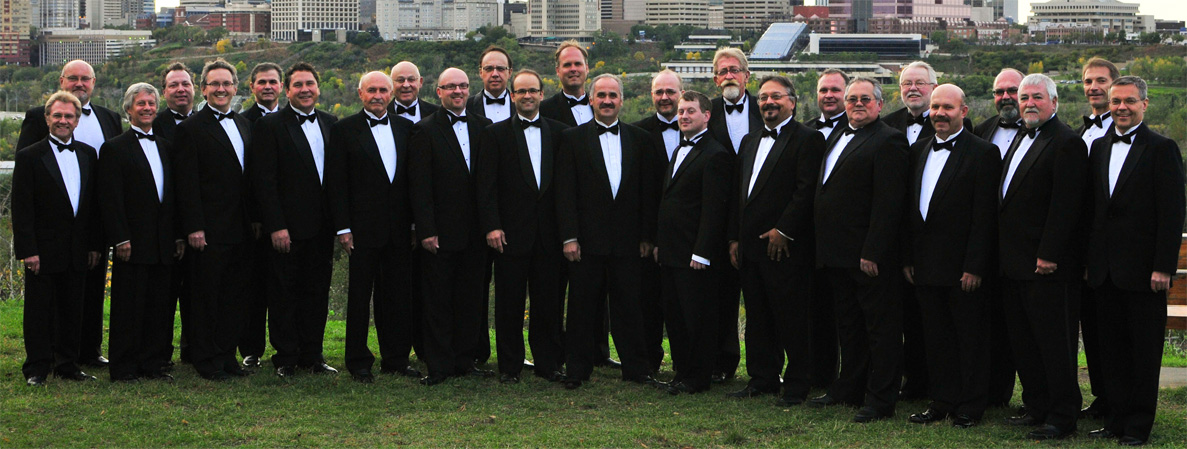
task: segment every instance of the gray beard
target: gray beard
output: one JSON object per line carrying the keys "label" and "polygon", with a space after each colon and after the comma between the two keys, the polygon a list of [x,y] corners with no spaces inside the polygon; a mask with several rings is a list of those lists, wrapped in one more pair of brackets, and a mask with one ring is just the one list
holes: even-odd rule
{"label": "gray beard", "polygon": [[736,101],[742,97],[743,89],[739,86],[725,86],[722,90],[723,97],[728,100],[732,102]]}
{"label": "gray beard", "polygon": [[1019,110],[1015,107],[1010,107],[1006,108],[999,109],[999,114],[1001,119],[1008,122],[1017,120],[1020,116]]}

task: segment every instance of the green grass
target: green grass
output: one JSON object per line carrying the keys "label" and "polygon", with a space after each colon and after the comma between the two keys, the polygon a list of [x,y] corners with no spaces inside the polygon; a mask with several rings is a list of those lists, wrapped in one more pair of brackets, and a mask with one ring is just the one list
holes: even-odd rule
{"label": "green grass", "polygon": [[[202,447],[225,446],[273,447],[404,446],[431,447],[733,447],[1115,447],[1115,443],[1088,440],[1084,435],[1102,423],[1082,421],[1078,438],[1041,446],[1022,437],[1024,430],[1008,427],[1001,422],[1012,410],[989,410],[983,426],[961,431],[945,425],[918,426],[906,423],[906,416],[927,406],[921,401],[901,403],[896,418],[867,425],[850,423],[854,408],[837,407],[825,409],[775,408],[771,397],[742,400],[726,399],[722,394],[742,387],[745,379],[736,379],[705,394],[671,397],[653,389],[620,382],[617,371],[599,368],[588,385],[572,392],[528,375],[519,385],[502,385],[492,380],[458,379],[430,388],[418,385],[413,379],[381,375],[373,385],[356,384],[347,376],[300,376],[288,382],[263,371],[247,378],[215,384],[199,379],[188,365],[179,365],[174,383],[109,384],[105,370],[97,370],[100,382],[76,383],[52,379],[46,388],[26,388],[19,370],[24,354],[21,337],[21,302],[0,302],[0,447]],[[1163,391],[1152,446],[1182,447],[1187,438],[1187,388]],[[329,364],[342,367],[343,321],[330,321],[326,332]]]}

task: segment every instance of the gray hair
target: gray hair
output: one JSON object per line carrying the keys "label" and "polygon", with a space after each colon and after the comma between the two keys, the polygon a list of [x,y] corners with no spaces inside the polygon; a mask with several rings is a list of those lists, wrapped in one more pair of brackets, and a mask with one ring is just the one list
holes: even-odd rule
{"label": "gray hair", "polygon": [[902,73],[908,70],[916,68],[922,68],[926,70],[928,78],[928,82],[935,84],[937,83],[937,78],[936,73],[933,67],[929,64],[923,61],[916,61],[907,65],[900,73],[900,80]]}
{"label": "gray hair", "polygon": [[664,75],[669,75],[673,76],[676,80],[680,89],[683,90],[683,81],[679,74],[671,69],[665,68],[654,75],[652,79],[652,83],[654,84],[655,80]]}
{"label": "gray hair", "polygon": [[743,71],[748,71],[748,61],[744,53],[740,49],[732,47],[724,47],[716,51],[713,58],[713,70],[715,75],[717,71],[719,60],[723,57],[731,57],[737,60],[740,66]]}
{"label": "gray hair", "polygon": [[1044,86],[1049,96],[1053,99],[1057,99],[1058,97],[1056,84],[1052,79],[1045,75],[1041,74],[1030,74],[1023,78],[1023,79],[1018,87],[1033,86]]}
{"label": "gray hair", "polygon": [[883,92],[880,83],[872,78],[864,76],[856,76],[846,85],[845,94],[847,97],[848,92],[852,86],[858,83],[867,83],[873,86],[874,96],[877,101],[882,102],[883,100]]}
{"label": "gray hair", "polygon": [[614,80],[617,84],[620,98],[623,94],[623,84],[622,79],[618,76],[610,73],[606,73],[597,76],[590,82],[591,88],[591,96],[596,97],[597,91],[596,87],[599,80],[608,78]]}
{"label": "gray hair", "polygon": [[1110,88],[1123,85],[1132,85],[1138,88],[1140,100],[1147,100],[1148,88],[1147,83],[1141,78],[1137,76],[1123,76],[1116,79],[1113,83]]}
{"label": "gray hair", "polygon": [[126,116],[128,110],[133,106],[136,97],[143,93],[151,93],[154,98],[154,102],[159,104],[160,100],[160,96],[158,90],[150,84],[141,82],[131,85],[124,94],[121,106]]}
{"label": "gray hair", "polygon": [[60,102],[70,103],[74,106],[76,115],[81,113],[81,103],[79,99],[71,93],[66,91],[57,91],[50,96],[45,104],[44,115],[47,117],[51,115],[50,111],[53,104]]}
{"label": "gray hair", "polygon": [[366,78],[374,74],[378,74],[387,81],[386,83],[389,90],[394,89],[394,83],[388,75],[381,71],[373,71],[363,74],[360,78],[358,87],[359,91],[363,89],[363,83]]}

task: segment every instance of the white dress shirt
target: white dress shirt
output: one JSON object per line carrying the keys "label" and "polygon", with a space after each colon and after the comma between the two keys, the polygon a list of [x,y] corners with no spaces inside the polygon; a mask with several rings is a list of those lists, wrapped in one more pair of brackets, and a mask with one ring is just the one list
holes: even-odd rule
{"label": "white dress shirt", "polygon": [[[667,128],[665,128],[662,133],[663,141],[664,141],[667,158],[668,161],[672,160],[673,154],[680,141],[680,131]],[[660,123],[667,125],[676,122],[677,118],[674,118],[670,121],[657,113],[656,116]]]}
{"label": "white dress shirt", "polygon": [[[831,124],[820,128],[817,130],[824,135],[826,141],[829,139],[839,123],[837,120],[846,113],[842,112],[830,117],[830,120],[832,120]],[[817,120],[823,123],[823,120]]]}
{"label": "white dress shirt", "polygon": [[[512,111],[512,106],[508,90],[504,90],[501,97],[495,96],[483,89],[483,107],[485,116],[494,123],[496,123],[510,118]],[[487,103],[486,98],[496,99],[503,98],[504,104],[492,103]]]}
{"label": "white dress shirt", "polygon": [[[821,184],[825,183],[833,170],[841,154],[847,145],[852,141],[854,134],[846,134],[848,135],[843,135],[837,140],[832,148],[830,148],[826,158],[825,170]],[[856,129],[849,125],[851,129]]]}
{"label": "white dress shirt", "polygon": [[[472,170],[470,145],[467,121],[458,121],[450,125],[456,137],[462,152],[468,171]],[[464,109],[458,117],[465,117],[466,115]]]}
{"label": "white dress shirt", "polygon": [[748,94],[744,91],[738,103],[732,103],[723,97],[723,103],[727,106],[734,106],[738,104],[742,104],[742,110],[739,112],[725,112],[726,123],[733,149],[736,152],[740,150],[740,143],[743,137],[750,132],[749,125]]}
{"label": "white dress shirt", "polygon": [[[541,187],[541,161],[542,155],[541,128],[534,126],[530,126],[523,129],[523,131],[534,176],[536,181],[537,187]],[[542,119],[538,114],[535,120],[528,120],[519,114],[519,119],[524,122],[534,122]]]}
{"label": "white dress shirt", "polygon": [[58,151],[58,145],[62,144],[69,145],[74,141],[72,140],[63,143],[51,135],[50,137],[51,151],[54,155],[63,179],[68,195],[74,215],[77,215],[81,191],[81,179],[80,166],[78,160],[77,151]]}
{"label": "white dress shirt", "polygon": [[991,142],[998,148],[1000,157],[1003,161],[1014,139],[1017,135],[1021,127],[1026,125],[1020,124],[1020,128],[1008,128],[998,127],[992,137]]}
{"label": "white dress shirt", "polygon": [[[304,121],[300,125],[309,145],[318,175],[320,181],[324,184],[324,166],[325,160],[324,143],[324,139],[320,125],[315,121]],[[294,108],[294,111],[298,117],[316,115],[316,110],[311,114],[305,114]]]}
{"label": "white dress shirt", "polygon": [[105,138],[100,124],[97,117],[97,113],[88,102],[82,109],[91,110],[91,114],[84,114],[80,113],[79,122],[73,134],[73,138],[94,148],[98,157],[100,148],[105,141]]}
{"label": "white dress shirt", "polygon": [[[612,193],[612,198],[616,199],[622,175],[622,153],[620,135],[607,132],[603,132],[598,137]],[[608,127],[618,125],[619,121],[617,120]],[[595,126],[607,127],[598,122]],[[620,127],[619,133],[623,132]]]}
{"label": "white dress shirt", "polygon": [[[1122,141],[1119,141],[1112,144],[1110,156],[1108,173],[1109,177],[1109,194],[1111,199],[1114,192],[1120,172],[1132,146],[1132,141],[1128,144]],[[1133,134],[1141,124],[1141,123],[1128,130],[1127,134]],[[1115,131],[1118,136],[1126,135],[1116,131]]]}
{"label": "white dress shirt", "polygon": [[[242,171],[244,169],[244,142],[233,118],[228,118],[221,120],[216,120],[217,122],[224,131],[229,140],[232,144]],[[212,109],[214,113],[221,113],[216,110]]]}
{"label": "white dress shirt", "polygon": [[[749,181],[747,195],[751,195],[757,179],[774,144],[776,139],[769,136],[765,136],[760,139],[758,145],[751,176]],[[794,118],[790,117],[775,127],[775,131],[781,132],[784,126]]]}
{"label": "white dress shirt", "polygon": [[[926,222],[931,199],[933,196],[936,184],[952,152],[946,148],[940,150],[929,150],[922,175],[920,196],[918,206],[922,217]],[[946,139],[942,140],[937,136],[935,140],[935,144],[944,143],[955,139],[963,132],[963,128],[955,134]]]}
{"label": "white dress shirt", "polygon": [[[581,125],[593,119],[592,107],[589,105],[575,105],[570,108],[577,125]],[[566,98],[574,100],[580,100],[584,98],[587,98],[588,94],[580,97],[575,97],[571,96],[566,93],[562,93]]]}
{"label": "white dress shirt", "polygon": [[261,110],[263,114],[262,116],[266,116],[270,114],[278,112],[279,108],[279,101],[273,109],[268,109],[260,104],[256,102],[256,106]]}
{"label": "white dress shirt", "polygon": [[[1034,138],[1024,135],[1022,136],[1018,147],[1009,163],[1008,170],[1002,186],[1001,192],[1003,199],[1008,191],[1009,186],[1016,171],[1021,162],[1041,132],[1042,131],[1038,131]],[[1054,115],[1051,119],[1055,119]]]}
{"label": "white dress shirt", "polygon": [[[923,128],[923,125],[917,123],[913,123],[907,127],[906,131],[906,135],[909,141],[909,145],[913,145],[917,140]],[[928,117],[930,114],[930,110],[926,109],[923,113],[923,117]],[[908,110],[908,115],[912,117],[909,112]]]}
{"label": "white dress shirt", "polygon": [[[152,140],[141,138],[138,142],[149,164],[155,183],[158,195],[158,202],[163,201],[164,179],[164,170],[158,147],[156,142]],[[152,132],[146,132],[135,126],[130,128],[142,134],[152,135]]]}
{"label": "white dress shirt", "polygon": [[[1113,121],[1110,111],[1102,115],[1102,127],[1097,127],[1094,125],[1087,127],[1081,136],[1087,147],[1090,155],[1091,151],[1092,143],[1096,140],[1106,135],[1108,128],[1112,125]],[[1092,119],[1097,118],[1096,114],[1092,114],[1088,117]]]}
{"label": "white dress shirt", "polygon": [[[394,181],[397,159],[394,138],[389,120],[388,124],[382,124],[370,127],[371,134],[378,148],[389,182]],[[368,111],[364,111],[366,115],[372,119],[378,120],[382,117],[376,117]]]}
{"label": "white dress shirt", "polygon": [[410,106],[403,105],[397,101],[395,103],[396,108],[400,107],[411,108],[414,113],[404,112],[396,115],[402,117],[407,119],[414,123],[416,123],[420,121],[422,117],[422,109],[419,105],[419,99],[415,99]]}

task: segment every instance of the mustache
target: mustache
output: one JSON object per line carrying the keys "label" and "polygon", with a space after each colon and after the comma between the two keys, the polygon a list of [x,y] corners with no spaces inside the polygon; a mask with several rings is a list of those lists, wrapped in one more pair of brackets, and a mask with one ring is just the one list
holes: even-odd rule
{"label": "mustache", "polygon": [[615,104],[611,103],[599,103],[599,108],[613,108]]}
{"label": "mustache", "polygon": [[947,116],[943,116],[933,115],[932,118],[933,123],[950,123],[951,119]]}
{"label": "mustache", "polygon": [[761,107],[761,110],[765,112],[766,111],[775,111],[780,110],[781,106],[777,104],[766,104]]}

